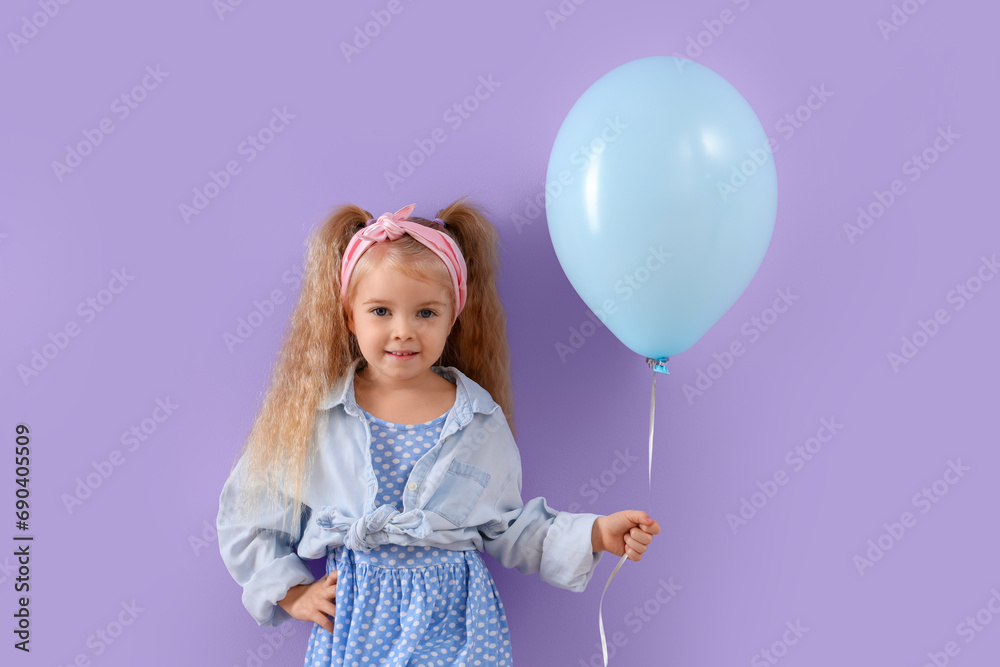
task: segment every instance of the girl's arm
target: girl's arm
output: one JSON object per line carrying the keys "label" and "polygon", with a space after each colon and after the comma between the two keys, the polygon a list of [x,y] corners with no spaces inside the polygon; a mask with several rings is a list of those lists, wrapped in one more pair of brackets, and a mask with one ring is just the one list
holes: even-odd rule
{"label": "girl's arm", "polygon": [[506,568],[516,567],[524,574],[538,573],[542,580],[554,586],[578,592],[584,591],[602,555],[601,551],[593,548],[593,530],[599,515],[590,513],[574,513],[558,511],[549,507],[543,497],[531,499],[526,505],[521,498],[522,477],[519,452],[516,462],[495,506],[499,518],[479,527],[486,551]]}
{"label": "girl's arm", "polygon": [[[230,574],[243,589],[242,602],[260,626],[275,626],[291,618],[286,610],[277,605],[293,586],[313,583],[316,579],[296,552],[287,528],[292,512],[291,505],[269,511],[263,511],[258,522],[252,523],[236,511],[236,500],[248,494],[254,494],[255,490],[243,478],[242,458],[225,484],[221,494],[217,525],[220,553]],[[308,520],[310,511],[308,507],[302,511],[302,527]]]}

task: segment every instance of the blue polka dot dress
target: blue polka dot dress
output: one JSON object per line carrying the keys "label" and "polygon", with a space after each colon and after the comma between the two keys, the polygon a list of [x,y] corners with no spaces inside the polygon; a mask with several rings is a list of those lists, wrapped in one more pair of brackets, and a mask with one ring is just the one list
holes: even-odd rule
{"label": "blue polka dot dress", "polygon": [[[305,657],[305,667],[390,665],[396,667],[415,667],[447,665],[485,665],[505,667],[512,665],[508,626],[499,591],[477,550],[457,551],[437,547],[386,545],[365,552],[350,550],[343,545],[328,550],[326,572],[338,571],[334,634],[313,623]],[[392,503],[402,512],[402,492],[415,462],[437,442],[448,413],[432,421],[412,426],[383,421],[362,410],[371,427],[372,438],[370,453],[379,484],[377,503]]]}

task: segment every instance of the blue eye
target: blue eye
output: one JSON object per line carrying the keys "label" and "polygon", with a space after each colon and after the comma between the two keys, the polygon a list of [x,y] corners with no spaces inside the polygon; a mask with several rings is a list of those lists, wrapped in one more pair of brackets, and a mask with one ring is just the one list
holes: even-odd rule
{"label": "blue eye", "polygon": [[[430,309],[420,309],[419,313],[429,313],[428,317],[424,317],[421,319],[431,319],[429,318],[437,315],[437,313]],[[383,316],[375,311],[384,311],[388,309],[385,307],[377,307],[369,311],[379,317]]]}

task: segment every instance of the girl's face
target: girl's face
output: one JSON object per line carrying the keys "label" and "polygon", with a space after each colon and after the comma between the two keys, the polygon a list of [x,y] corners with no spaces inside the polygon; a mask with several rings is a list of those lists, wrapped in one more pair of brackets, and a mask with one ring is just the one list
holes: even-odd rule
{"label": "girl's face", "polygon": [[361,352],[368,364],[367,376],[370,381],[397,383],[404,380],[415,379],[428,372],[440,357],[452,327],[451,291],[438,284],[416,280],[391,268],[378,267],[358,283],[348,317],[348,326],[358,339]]}

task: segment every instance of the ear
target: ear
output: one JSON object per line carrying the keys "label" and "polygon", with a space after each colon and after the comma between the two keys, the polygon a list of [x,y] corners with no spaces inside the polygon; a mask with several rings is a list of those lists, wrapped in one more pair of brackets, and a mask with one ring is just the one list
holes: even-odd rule
{"label": "ear", "polygon": [[349,330],[352,334],[356,335],[354,327],[353,313],[351,309],[347,309],[347,322]]}

